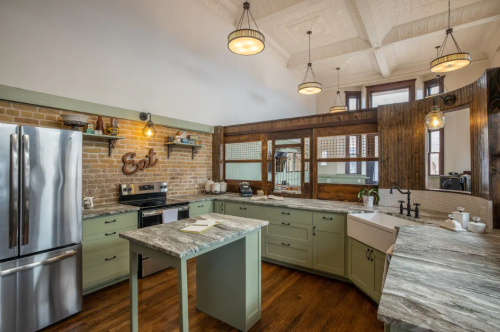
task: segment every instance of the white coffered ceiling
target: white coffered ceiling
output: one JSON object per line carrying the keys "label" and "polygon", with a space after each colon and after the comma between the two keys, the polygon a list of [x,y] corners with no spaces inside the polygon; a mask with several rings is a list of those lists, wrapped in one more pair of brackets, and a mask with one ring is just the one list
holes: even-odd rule
{"label": "white coffered ceiling", "polygon": [[[305,72],[308,60],[308,41],[306,32],[311,29],[311,54],[314,70],[318,79],[325,88],[336,86],[336,68],[341,67],[341,86],[352,86],[380,79],[389,79],[428,71],[430,62],[436,55],[434,47],[442,44],[448,23],[448,0],[250,0],[252,13],[260,29],[266,36],[266,52],[270,52],[281,59],[296,74],[299,84]],[[473,61],[490,58],[500,45],[500,0],[451,0],[451,24],[454,29],[454,35],[462,50],[471,53]],[[241,15],[243,0],[195,0],[202,3],[222,18],[234,26]],[[447,53],[455,52],[451,39],[446,48]]]}

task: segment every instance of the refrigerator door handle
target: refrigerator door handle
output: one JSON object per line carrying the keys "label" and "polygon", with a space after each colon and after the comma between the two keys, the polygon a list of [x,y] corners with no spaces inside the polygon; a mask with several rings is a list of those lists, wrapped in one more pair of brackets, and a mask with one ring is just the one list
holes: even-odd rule
{"label": "refrigerator door handle", "polygon": [[17,245],[17,240],[19,209],[18,204],[19,194],[19,172],[18,163],[19,153],[19,149],[18,134],[11,134],[10,139],[11,143],[10,168],[10,203],[9,226],[9,248],[15,248]]}
{"label": "refrigerator door handle", "polygon": [[22,138],[22,188],[22,245],[27,245],[29,242],[29,220],[30,198],[30,168],[29,139],[29,135],[23,135]]}
{"label": "refrigerator door handle", "polygon": [[31,269],[38,266],[50,264],[64,259],[68,258],[77,254],[77,251],[73,250],[71,250],[66,252],[62,255],[51,258],[37,262],[32,263],[22,266],[0,271],[0,276],[3,276],[19,272],[24,270]]}

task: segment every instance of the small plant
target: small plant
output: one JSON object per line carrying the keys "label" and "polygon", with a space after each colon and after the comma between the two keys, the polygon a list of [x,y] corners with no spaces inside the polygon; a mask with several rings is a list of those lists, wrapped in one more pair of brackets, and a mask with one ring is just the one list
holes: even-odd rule
{"label": "small plant", "polygon": [[364,188],[360,190],[358,194],[358,197],[360,201],[363,199],[363,196],[373,196],[376,204],[380,199],[377,189],[378,188],[374,188],[369,190],[365,188]]}

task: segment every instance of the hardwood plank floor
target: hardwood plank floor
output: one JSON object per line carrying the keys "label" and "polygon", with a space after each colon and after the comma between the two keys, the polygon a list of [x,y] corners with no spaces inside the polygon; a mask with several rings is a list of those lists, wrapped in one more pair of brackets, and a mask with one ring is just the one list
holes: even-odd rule
{"label": "hardwood plank floor", "polygon": [[[296,332],[317,331],[357,331],[362,332],[383,331],[383,323],[377,320],[377,304],[352,285],[347,283],[268,263],[262,262],[262,318],[250,331],[254,332],[265,331],[292,331]],[[98,332],[109,331],[129,331],[129,289],[128,280],[84,297],[82,312],[43,330],[44,332],[53,331],[75,332],[88,331]],[[139,281],[139,328],[140,332],[178,331],[178,315],[177,274],[175,269],[170,269]],[[191,331],[238,331],[228,325],[196,309],[196,261],[191,259],[188,263],[189,323]]]}

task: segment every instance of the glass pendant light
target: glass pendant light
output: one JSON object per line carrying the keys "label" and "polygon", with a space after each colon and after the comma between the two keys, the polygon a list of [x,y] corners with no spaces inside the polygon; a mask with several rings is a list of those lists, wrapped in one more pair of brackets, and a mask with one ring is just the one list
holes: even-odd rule
{"label": "glass pendant light", "polygon": [[[231,52],[240,55],[254,55],[263,51],[265,47],[265,37],[259,30],[257,25],[250,11],[250,5],[248,1],[245,1],[243,5],[244,10],[241,17],[236,30],[230,33],[228,37],[228,47]],[[257,29],[258,30],[250,29],[250,16]],[[245,13],[247,17],[248,28],[243,28],[242,26],[245,20]]]}
{"label": "glass pendant light", "polygon": [[145,137],[149,137],[152,138],[156,137],[156,130],[154,124],[151,119],[152,115],[149,113],[142,112],[141,114],[140,112],[140,118],[142,121],[146,121],[149,114],[149,120],[144,127],[142,132]]}
{"label": "glass pendant light", "polygon": [[[345,106],[343,101],[341,97],[339,89],[340,89],[340,68],[335,68],[337,69],[338,77],[338,88],[336,97],[333,105],[330,109],[330,113],[335,113],[347,111],[347,106]],[[338,106],[336,106],[337,100],[339,97],[340,99],[340,105]]]}
{"label": "glass pendant light", "polygon": [[[306,95],[316,94],[322,91],[322,84],[318,82],[317,81],[316,77],[312,68],[311,58],[310,53],[310,39],[312,32],[313,31],[308,31],[307,33],[309,36],[309,60],[308,67],[305,74],[303,81],[298,87],[298,92],[301,94],[308,94]],[[306,82],[307,76],[307,75],[310,70],[311,72],[313,80],[314,81],[308,82]]]}
{"label": "glass pendant light", "polygon": [[430,109],[430,112],[426,115],[425,120],[425,124],[427,128],[431,131],[437,130],[445,127],[445,117],[444,113],[440,111],[440,109],[437,105],[433,105]]}
{"label": "glass pendant light", "polygon": [[[460,48],[453,35],[453,30],[450,26],[451,22],[451,7],[450,0],[448,0],[448,28],[446,31],[446,36],[441,47],[441,54],[438,49],[437,58],[430,63],[431,71],[440,73],[443,72],[448,72],[460,69],[470,64],[471,62],[471,57],[470,53],[462,52]],[[446,55],[444,53],[446,42],[450,35],[455,45],[458,52]]]}

